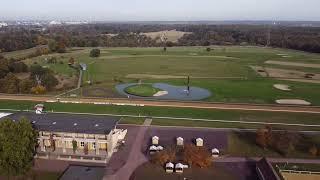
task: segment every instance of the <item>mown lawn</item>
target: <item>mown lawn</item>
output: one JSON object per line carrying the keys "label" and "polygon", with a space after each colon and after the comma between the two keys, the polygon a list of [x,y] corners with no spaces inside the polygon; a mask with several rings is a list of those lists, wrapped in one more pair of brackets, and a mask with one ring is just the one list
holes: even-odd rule
{"label": "mown lawn", "polygon": [[125,92],[129,94],[143,97],[151,97],[158,92],[162,90],[161,89],[155,88],[150,84],[139,84],[141,85],[136,85],[130,86],[124,89]]}
{"label": "mown lawn", "polygon": [[[267,67],[273,67],[276,65],[264,64],[267,60],[287,61],[307,63],[320,63],[320,55],[284,49],[272,48],[229,46],[212,46],[213,51],[207,52],[204,47],[180,47],[168,48],[168,52],[162,52],[160,48],[101,48],[101,57],[97,58],[93,58],[89,57],[90,48],[83,48],[70,51],[64,54],[52,54],[29,59],[25,61],[30,65],[36,62],[41,65],[48,67],[58,74],[64,74],[70,76],[76,73],[72,68],[68,67],[68,60],[72,57],[79,63],[86,63],[88,68],[83,77],[83,88],[87,90],[94,87],[104,88],[109,92],[105,94],[101,94],[101,98],[108,96],[113,97],[118,95],[114,87],[117,83],[134,82],[138,81],[156,83],[162,82],[164,83],[184,85],[186,82],[186,78],[174,79],[164,78],[142,78],[134,75],[165,75],[185,77],[191,76],[191,85],[207,89],[211,91],[213,95],[205,101],[231,102],[254,103],[273,103],[280,98],[294,98],[303,99],[308,101],[315,105],[320,105],[320,98],[317,94],[320,90],[320,84],[302,83],[283,81],[266,78],[261,78],[248,66],[257,65]],[[294,90],[290,92],[283,92],[272,87],[276,83],[281,83],[290,85]],[[280,66],[284,69],[297,69],[301,71],[313,73],[320,71],[319,69],[287,66]],[[56,56],[58,62],[63,62],[63,64],[45,64],[44,59],[50,56]],[[90,80],[94,84],[90,86],[86,82]],[[287,55],[284,58],[282,54]]]}
{"label": "mown lawn", "polygon": [[[320,125],[320,114],[295,113],[273,112],[248,111],[232,110],[199,109],[189,108],[152,107],[121,106],[105,105],[80,104],[50,103],[44,103],[47,111],[62,112],[91,113],[104,114],[127,115],[152,117],[169,117],[182,118],[205,119],[235,121],[263,122],[276,123],[301,124]],[[154,119],[153,124],[166,126],[166,125],[210,127],[226,127],[249,128],[253,128],[257,125],[247,124],[238,124],[233,122],[229,123],[218,123],[194,121],[174,120],[170,120],[170,118],[165,118],[163,119]],[[21,101],[8,101],[0,100],[0,109],[34,110],[33,109],[35,102]],[[141,119],[137,123],[135,118],[127,121],[128,123],[139,124],[143,122]],[[302,129],[314,130],[319,128],[311,127]],[[289,127],[295,129],[298,127]]]}

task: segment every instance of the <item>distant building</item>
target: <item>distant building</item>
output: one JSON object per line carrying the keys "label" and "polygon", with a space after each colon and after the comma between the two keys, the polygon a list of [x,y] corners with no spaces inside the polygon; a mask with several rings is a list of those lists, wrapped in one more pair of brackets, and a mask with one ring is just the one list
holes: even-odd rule
{"label": "distant building", "polygon": [[[38,144],[36,157],[38,158],[77,161],[91,162],[106,163],[109,158],[111,157],[117,146],[126,136],[127,130],[115,128],[119,118],[115,117],[107,116],[81,115],[67,114],[56,113],[38,114],[27,112],[20,112],[22,113],[6,114],[2,113],[0,120],[7,118],[14,120],[20,120],[23,116],[31,122],[38,133]],[[76,148],[74,152],[74,142],[76,144]]]}
{"label": "distant building", "polygon": [[256,170],[259,178],[261,180],[281,180],[281,179],[271,164],[266,158],[262,158],[261,160],[257,162],[256,166]]}

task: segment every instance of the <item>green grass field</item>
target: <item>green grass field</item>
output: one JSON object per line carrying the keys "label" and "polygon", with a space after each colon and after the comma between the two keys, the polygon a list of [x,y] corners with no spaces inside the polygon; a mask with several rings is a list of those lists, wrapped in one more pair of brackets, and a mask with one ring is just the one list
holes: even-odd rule
{"label": "green grass field", "polygon": [[[43,61],[46,56],[42,56],[26,60],[29,65],[35,62],[48,67],[58,74],[72,75],[76,73],[73,68],[69,68],[67,64],[70,57],[74,57],[76,62],[87,63],[89,69],[84,73],[83,80],[83,91],[96,91],[96,88],[104,89],[96,96],[107,97],[119,96],[115,89],[116,83],[137,82],[140,80],[144,83],[154,83],[163,82],[176,85],[185,85],[187,76],[191,77],[191,85],[207,89],[211,91],[213,95],[204,101],[231,102],[256,103],[274,103],[276,99],[285,98],[294,98],[303,99],[309,101],[315,105],[320,105],[320,96],[317,95],[320,90],[320,84],[287,81],[261,77],[248,66],[252,65],[266,67],[275,67],[290,70],[297,70],[309,73],[320,73],[320,68],[316,68],[296,67],[284,65],[264,64],[267,60],[320,64],[320,55],[309,53],[283,49],[257,47],[223,46],[213,46],[213,51],[207,52],[204,47],[180,47],[168,48],[168,52],[162,52],[160,48],[102,48],[100,58],[89,58],[90,48],[75,49],[64,54],[53,54],[47,55],[57,57],[58,61],[64,62],[64,64],[47,64]],[[294,89],[290,92],[283,92],[272,87],[277,83],[289,84]],[[89,80],[94,83],[91,85],[85,83]],[[91,95],[95,93],[92,93],[77,94],[82,95]]]}
{"label": "green grass field", "polygon": [[[162,118],[154,118],[151,125],[170,126],[207,127],[218,128],[242,128],[240,129],[257,128],[262,127],[266,123],[278,123],[295,124],[316,125],[320,125],[319,119],[320,115],[318,114],[296,113],[272,112],[249,111],[231,110],[218,110],[204,109],[182,108],[156,107],[146,107],[124,106],[101,105],[85,104],[46,103],[45,103],[46,111],[61,112],[88,113],[105,114],[138,116],[136,117],[124,117],[120,123],[125,124],[142,124],[144,120],[144,117],[164,117]],[[0,109],[32,110],[36,102],[20,101],[6,101],[0,100]],[[274,125],[275,129],[300,130],[320,130],[320,127],[302,127],[296,126]],[[227,122],[216,122],[193,120],[186,120],[186,118],[217,120],[224,120]],[[232,121],[246,121],[250,123],[238,123]],[[262,124],[253,124],[249,122],[256,122]],[[182,118],[177,120],[171,118]]]}
{"label": "green grass field", "polygon": [[155,88],[150,84],[142,84],[140,85],[136,85],[130,86],[124,89],[125,92],[129,94],[143,97],[151,97],[159,91],[161,91],[161,89]]}

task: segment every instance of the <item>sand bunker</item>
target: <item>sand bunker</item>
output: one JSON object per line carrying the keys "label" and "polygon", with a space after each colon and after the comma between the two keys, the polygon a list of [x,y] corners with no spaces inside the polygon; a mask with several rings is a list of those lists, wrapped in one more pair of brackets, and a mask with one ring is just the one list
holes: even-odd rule
{"label": "sand bunker", "polygon": [[278,99],[280,100],[276,100],[276,103],[280,104],[293,105],[311,105],[311,103],[307,101],[298,99]]}
{"label": "sand bunker", "polygon": [[[265,77],[270,77],[280,79],[290,79],[291,81],[310,80],[320,82],[320,74],[311,73],[313,74],[311,74],[306,72],[294,70],[283,69],[277,68],[273,68],[257,66],[250,66],[251,68],[257,72],[260,76]],[[313,82],[309,81],[307,82],[311,82],[311,83]]]}
{"label": "sand bunker", "polygon": [[157,93],[152,96],[157,97],[159,97],[165,95],[169,94],[168,93],[167,91],[158,91]]}
{"label": "sand bunker", "polygon": [[273,84],[274,88],[284,91],[291,91],[291,90],[288,85],[282,84],[274,84],[274,86]]}

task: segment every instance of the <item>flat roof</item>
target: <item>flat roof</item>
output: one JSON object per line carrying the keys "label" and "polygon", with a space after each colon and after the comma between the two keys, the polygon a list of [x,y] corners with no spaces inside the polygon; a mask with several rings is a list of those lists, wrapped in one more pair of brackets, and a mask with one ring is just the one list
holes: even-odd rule
{"label": "flat roof", "polygon": [[86,166],[70,165],[60,178],[60,180],[102,180],[105,172],[105,168],[103,167],[94,167]]}
{"label": "flat roof", "polygon": [[35,127],[36,129],[41,131],[64,132],[78,133],[95,134],[109,134],[110,131],[115,128],[116,124],[121,119],[119,117],[100,115],[73,114],[55,113],[49,113],[37,114],[34,112],[16,112],[0,118],[0,120],[9,118],[17,121],[24,117],[28,119]]}

